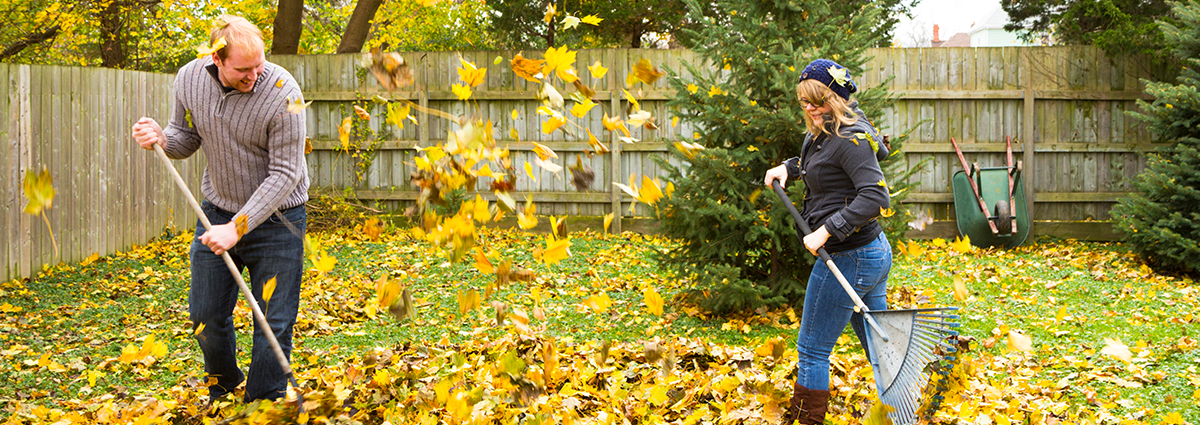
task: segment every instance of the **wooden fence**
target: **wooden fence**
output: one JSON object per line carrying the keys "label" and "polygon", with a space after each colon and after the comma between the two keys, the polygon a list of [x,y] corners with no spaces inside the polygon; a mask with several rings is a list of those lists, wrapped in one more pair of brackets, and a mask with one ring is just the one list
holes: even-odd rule
{"label": "wooden fence", "polygon": [[[1017,157],[1024,161],[1027,197],[1032,201],[1033,233],[1093,239],[1115,239],[1107,214],[1117,197],[1132,191],[1131,181],[1145,166],[1141,153],[1156,147],[1144,125],[1126,114],[1144,94],[1139,79],[1149,75],[1127,57],[1111,63],[1098,49],[1088,47],[872,49],[865,74],[857,77],[861,87],[887,84],[900,99],[876,124],[884,131],[896,135],[919,124],[905,148],[910,165],[931,157],[908,201],[938,221],[916,237],[955,235],[950,177],[961,168],[948,139],[955,137],[969,160],[983,166],[1002,165],[1005,137],[1011,136]],[[269,59],[290,69],[313,104],[307,111],[308,135],[316,149],[307,157],[313,190],[347,193],[397,211],[417,198],[408,180],[413,167],[414,148],[444,141],[455,126],[446,120],[415,111],[419,124],[399,128],[385,123],[386,107],[367,101],[377,94],[392,99],[408,99],[426,108],[492,118],[497,142],[510,147],[518,169],[534,158],[531,142],[543,143],[561,154],[560,165],[574,165],[576,154],[596,172],[596,180],[583,192],[576,191],[566,169],[558,176],[535,167],[536,180],[521,176],[516,190],[531,197],[542,214],[598,217],[616,211],[615,227],[629,229],[648,213],[640,204],[629,214],[631,199],[611,184],[636,176],[662,174],[650,156],[665,154],[668,140],[690,137],[695,129],[688,123],[671,126],[666,78],[638,93],[642,107],[658,118],[659,130],[632,129],[636,143],[621,143],[602,129],[601,111],[592,111],[567,133],[542,134],[536,96],[539,87],[514,75],[507,63],[516,51],[402,53],[414,71],[415,85],[386,93],[360,65],[361,55],[275,56]],[[20,188],[26,170],[49,169],[58,193],[48,215],[62,251],[59,261],[77,261],[93,253],[108,254],[148,240],[170,224],[184,229],[195,223],[191,212],[152,154],[137,148],[129,135],[131,125],[142,115],[168,121],[173,76],[101,69],[0,64],[0,142],[0,194],[6,202],[0,203],[0,281],[34,274],[44,264],[57,263],[42,219],[22,213],[25,201]],[[574,63],[606,112],[623,109],[622,90],[630,65],[645,57],[656,66],[682,70],[681,62],[700,63],[694,52],[677,50],[581,50]],[[356,104],[366,106],[376,118],[369,121],[370,134],[354,141],[374,154],[369,163],[340,149],[337,126]],[[458,79],[459,56],[488,69],[486,82],[477,88],[469,103],[460,101],[449,89]],[[176,164],[196,193],[205,160],[199,157]],[[612,153],[587,157],[586,129],[606,139]],[[601,82],[591,80],[585,67],[598,61],[610,70]],[[542,52],[525,52],[525,57],[540,58]],[[486,180],[476,188],[486,192]]]}
{"label": "wooden fence", "polygon": [[[961,167],[948,139],[955,137],[968,160],[984,166],[1003,165],[1006,136],[1012,138],[1015,156],[1024,162],[1025,185],[1037,234],[1098,239],[1117,238],[1106,219],[1116,198],[1132,190],[1131,181],[1145,164],[1139,154],[1154,147],[1145,126],[1125,114],[1143,94],[1140,79],[1149,75],[1125,57],[1114,63],[1094,47],[1022,47],[1002,48],[870,49],[872,58],[859,81],[863,88],[886,83],[900,98],[877,124],[884,131],[896,135],[920,123],[905,148],[910,165],[934,158],[916,178],[919,183],[907,201],[938,221],[925,231],[911,234],[920,237],[956,235],[950,177]],[[457,113],[478,113],[497,122],[493,136],[514,149],[514,165],[533,160],[531,141],[544,144],[565,155],[562,164],[574,164],[574,155],[588,148],[581,128],[573,136],[558,132],[548,136],[540,132],[538,86],[515,76],[507,64],[515,52],[435,52],[402,54],[413,69],[415,84],[401,92],[385,93],[360,65],[361,55],[277,56],[270,59],[292,70],[312,105],[307,125],[316,150],[308,157],[314,187],[345,193],[349,187],[359,199],[379,201],[395,210],[417,198],[408,181],[416,146],[429,146],[445,139],[453,124],[422,113],[417,124],[398,129],[375,118],[369,124],[375,136],[359,142],[377,153],[360,178],[355,175],[357,160],[339,149],[337,124],[352,113],[350,104],[364,105],[378,118],[387,110],[365,101],[375,95],[412,100],[422,106]],[[694,130],[688,123],[671,127],[665,102],[670,94],[665,77],[641,94],[641,106],[659,119],[659,131],[633,130],[638,143],[618,143],[613,135],[607,142],[614,152],[582,160],[596,170],[597,177],[586,193],[573,190],[566,170],[560,177],[542,170],[535,181],[522,177],[516,190],[529,194],[538,205],[538,213],[597,216],[616,211],[627,218],[647,215],[640,205],[632,215],[627,212],[631,199],[610,183],[627,181],[629,174],[656,176],[660,171],[650,155],[665,155],[668,140],[678,137],[689,138]],[[683,70],[681,62],[699,63],[694,52],[679,50],[581,50],[575,65],[606,111],[621,110],[623,81],[632,64],[644,57],[657,66]],[[459,81],[460,57],[488,70],[486,83],[476,88],[470,102],[459,101],[449,88]],[[593,111],[580,124],[597,135],[604,135],[599,111]],[[592,81],[584,68],[598,61],[610,70],[601,82]],[[509,137],[509,129],[516,128],[520,142]],[[540,58],[541,52],[524,52],[525,57]],[[477,188],[486,193],[487,181],[480,181]],[[492,64],[498,55],[504,62]]]}
{"label": "wooden fence", "polygon": [[[97,68],[61,67],[0,64],[0,149],[0,221],[0,282],[37,274],[43,265],[77,262],[93,254],[106,255],[146,242],[171,224],[185,230],[195,222],[193,214],[154,155],[137,147],[130,136],[132,124],[141,116],[157,117],[164,124],[170,113],[172,75],[122,71]],[[26,170],[38,171],[48,169],[56,192],[52,207],[45,212],[61,251],[56,260],[50,236],[43,218],[23,213],[27,201],[21,189]],[[204,159],[197,158],[175,163],[197,192]]]}

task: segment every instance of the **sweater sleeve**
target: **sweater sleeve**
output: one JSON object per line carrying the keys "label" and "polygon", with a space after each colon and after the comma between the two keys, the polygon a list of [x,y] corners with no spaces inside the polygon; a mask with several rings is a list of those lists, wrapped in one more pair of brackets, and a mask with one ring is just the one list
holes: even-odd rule
{"label": "sweater sleeve", "polygon": [[306,127],[304,113],[287,113],[285,99],[295,99],[302,96],[300,89],[294,80],[289,75],[283,87],[285,96],[281,96],[275,108],[278,112],[270,122],[268,128],[268,150],[267,177],[255,190],[237,214],[247,216],[247,231],[252,230],[268,219],[293,192],[305,177],[307,172],[307,166],[304,156]]}
{"label": "sweater sleeve", "polygon": [[879,216],[882,210],[890,207],[890,198],[886,187],[881,185],[884,180],[884,175],[876,158],[876,153],[869,143],[855,143],[850,139],[838,140],[840,147],[839,164],[850,177],[857,193],[852,201],[840,210],[830,215],[826,221],[826,230],[840,241]]}
{"label": "sweater sleeve", "polygon": [[164,151],[170,159],[187,159],[201,147],[201,139],[192,120],[191,112],[187,107],[186,101],[191,98],[191,90],[196,90],[196,72],[203,72],[202,68],[196,66],[196,62],[192,62],[181,69],[177,75],[173,85],[175,96],[173,112],[167,127],[162,130],[167,141]]}

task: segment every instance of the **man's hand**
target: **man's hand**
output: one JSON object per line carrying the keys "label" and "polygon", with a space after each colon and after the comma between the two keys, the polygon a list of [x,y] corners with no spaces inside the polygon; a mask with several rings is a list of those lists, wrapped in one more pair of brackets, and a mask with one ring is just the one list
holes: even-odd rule
{"label": "man's hand", "polygon": [[153,150],[153,145],[156,143],[165,148],[166,146],[166,139],[160,126],[153,118],[143,117],[132,126],[132,135],[138,145],[147,150]]}
{"label": "man's hand", "polygon": [[209,247],[216,255],[220,255],[230,249],[238,242],[239,238],[234,221],[229,223],[220,225],[214,225],[199,238],[200,242]]}
{"label": "man's hand", "polygon": [[779,180],[781,187],[784,186],[788,177],[788,173],[785,165],[781,164],[779,166],[769,169],[764,176],[764,185],[770,187],[773,180]]}
{"label": "man's hand", "polygon": [[831,235],[823,224],[822,226],[803,238],[803,242],[805,246],[814,256],[818,255],[817,250],[824,246]]}

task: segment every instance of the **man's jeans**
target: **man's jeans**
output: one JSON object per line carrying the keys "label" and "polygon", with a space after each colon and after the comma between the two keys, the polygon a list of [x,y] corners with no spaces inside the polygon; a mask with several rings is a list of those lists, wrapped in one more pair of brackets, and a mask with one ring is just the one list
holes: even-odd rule
{"label": "man's jeans", "polygon": [[[304,257],[303,236],[306,226],[306,208],[302,205],[282,211],[283,215],[300,234],[294,234],[276,214],[242,237],[236,245],[228,251],[240,271],[249,268],[251,289],[286,356],[291,356],[293,327],[298,310]],[[210,399],[215,399],[231,391],[246,379],[237,362],[236,337],[232,314],[241,292],[222,256],[214,255],[211,249],[199,242],[199,237],[206,231],[198,221],[194,239],[190,249],[192,280],[189,295],[189,313],[194,326],[203,324],[204,328],[196,337],[203,352],[207,374],[218,381],[209,387]],[[262,329],[254,320],[253,346],[245,397],[246,402],[259,399],[277,399],[286,395],[288,377],[283,371]],[[225,224],[232,220],[234,213],[222,210],[205,201],[202,208],[213,225]],[[262,301],[263,285],[272,278],[276,278],[276,287],[268,303]]]}
{"label": "man's jeans", "polygon": [[[797,340],[798,357],[797,384],[813,390],[828,390],[829,383],[830,353],[849,321],[865,350],[862,313],[854,313],[854,303],[825,263],[819,259],[810,276],[806,292],[800,328]],[[871,311],[886,310],[886,290],[888,273],[892,265],[892,250],[883,232],[868,245],[847,251],[831,253],[831,258],[865,304]]]}

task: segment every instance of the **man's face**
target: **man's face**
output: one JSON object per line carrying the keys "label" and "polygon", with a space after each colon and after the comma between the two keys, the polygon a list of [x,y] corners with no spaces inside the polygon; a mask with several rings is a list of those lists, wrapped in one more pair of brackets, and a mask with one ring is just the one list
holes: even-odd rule
{"label": "man's face", "polygon": [[233,88],[243,93],[250,92],[263,71],[265,62],[265,55],[261,49],[236,49],[232,45],[226,49],[229,55],[223,60],[214,51],[213,56],[214,63],[218,68],[218,74],[221,81],[225,86]]}

